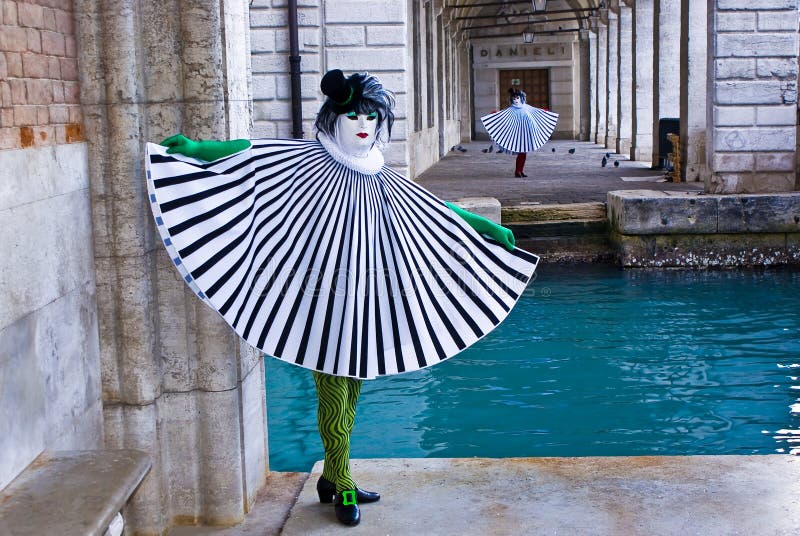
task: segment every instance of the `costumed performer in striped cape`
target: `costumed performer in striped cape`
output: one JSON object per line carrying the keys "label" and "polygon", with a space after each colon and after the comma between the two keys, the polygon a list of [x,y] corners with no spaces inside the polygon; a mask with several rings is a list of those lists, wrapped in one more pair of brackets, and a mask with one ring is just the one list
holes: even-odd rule
{"label": "costumed performer in striped cape", "polygon": [[349,471],[350,439],[362,380],[420,369],[443,361],[470,346],[497,326],[514,306],[533,274],[539,257],[515,248],[512,231],[440,200],[385,165],[381,151],[392,131],[394,97],[373,75],[355,74],[346,79],[340,70],[329,71],[320,85],[326,97],[316,120],[317,140],[273,139],[218,141],[195,141],[178,134],[157,145],[148,143],[147,180],[153,214],[165,246],[187,284],[249,344],[269,355],[312,370],[318,395],[318,427],[325,451],[324,468],[317,485],[320,502],[334,502],[336,519],[349,526],[360,523],[359,504],[377,501],[380,494],[359,489]]}
{"label": "costumed performer in striped cape", "polygon": [[517,153],[515,171],[515,177],[528,177],[524,172],[526,153],[534,151],[544,145],[551,136],[557,123],[558,114],[526,104],[526,95],[524,91],[511,87],[509,91],[510,106],[500,111],[481,117],[482,122],[493,142],[509,153]]}

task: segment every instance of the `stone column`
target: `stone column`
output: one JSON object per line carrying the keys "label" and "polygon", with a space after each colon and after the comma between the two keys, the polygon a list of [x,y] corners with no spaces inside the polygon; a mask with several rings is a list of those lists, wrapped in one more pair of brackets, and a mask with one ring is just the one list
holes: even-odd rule
{"label": "stone column", "polygon": [[579,115],[579,141],[589,141],[591,107],[590,88],[591,81],[590,72],[591,68],[589,56],[590,52],[589,29],[584,29],[580,31],[579,51],[580,55],[580,82]]}
{"label": "stone column", "polygon": [[615,151],[618,153],[627,155],[631,153],[632,137],[632,119],[633,111],[632,100],[633,68],[632,51],[633,47],[632,38],[632,9],[626,5],[620,3],[619,8],[618,35],[618,65],[619,81],[618,92],[619,96],[618,103],[618,137]]}
{"label": "stone column", "polygon": [[191,137],[225,139],[250,134],[248,4],[246,0],[171,0],[159,2],[76,0],[75,8],[80,82],[88,146],[99,323],[105,442],[108,448],[136,448],[151,455],[153,467],[125,509],[126,534],[163,534],[175,523],[233,524],[241,521],[265,481],[268,463],[263,358],[243,344],[218,315],[199,301],[183,282],[158,238],[149,205],[144,174],[144,144],[181,131]]}
{"label": "stone column", "polygon": [[607,46],[608,40],[608,33],[607,24],[600,22],[597,35],[597,51],[598,55],[597,66],[597,106],[598,110],[597,119],[597,135],[595,141],[598,144],[606,146],[608,107],[608,50]]}
{"label": "stone column", "polygon": [[616,151],[618,134],[619,72],[619,62],[618,48],[619,42],[618,21],[618,15],[610,11],[608,12],[608,43],[607,47],[608,59],[607,66],[608,88],[608,113],[607,111],[606,141],[605,146]]}
{"label": "stone column", "polygon": [[680,22],[681,0],[655,0],[654,19],[654,108],[653,143],[654,151],[653,164],[658,165],[659,147],[659,118],[679,118],[680,110]]}
{"label": "stone column", "polygon": [[747,0],[718,0],[709,4],[708,59],[708,105],[710,109],[707,131],[709,177],[705,190],[716,193],[780,192],[794,190],[796,185],[795,170],[797,150],[798,0],[763,0],[757,3]]}
{"label": "stone column", "polygon": [[681,174],[684,181],[702,181],[705,175],[706,127],[707,38],[705,34],[708,26],[706,3],[687,0],[682,0],[681,27],[681,45],[680,74],[681,78],[680,113]]}
{"label": "stone column", "polygon": [[635,160],[645,161],[649,162],[653,161],[653,72],[654,60],[653,45],[654,29],[653,25],[654,9],[653,4],[655,0],[629,0],[628,5],[632,4],[633,10],[632,24],[633,30],[633,88],[632,97],[634,114],[632,120],[632,148],[630,157]]}
{"label": "stone column", "polygon": [[589,130],[589,141],[596,142],[597,138],[599,105],[598,104],[598,83],[597,70],[598,58],[597,33],[589,31],[589,102],[590,100],[589,119],[590,123]]}

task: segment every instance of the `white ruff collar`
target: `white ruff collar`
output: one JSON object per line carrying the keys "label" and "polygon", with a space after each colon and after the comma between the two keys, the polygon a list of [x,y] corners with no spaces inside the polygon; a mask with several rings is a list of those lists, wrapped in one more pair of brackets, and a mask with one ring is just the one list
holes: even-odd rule
{"label": "white ruff collar", "polygon": [[375,175],[381,170],[384,164],[384,157],[380,150],[373,146],[365,157],[361,157],[347,154],[343,152],[336,142],[324,133],[319,131],[318,138],[320,142],[333,159],[347,167],[361,173],[368,175]]}

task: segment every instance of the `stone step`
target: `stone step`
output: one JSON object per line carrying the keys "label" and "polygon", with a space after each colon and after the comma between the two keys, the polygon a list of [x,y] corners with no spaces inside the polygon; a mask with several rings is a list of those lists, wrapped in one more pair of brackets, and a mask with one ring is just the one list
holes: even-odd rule
{"label": "stone step", "polygon": [[532,204],[509,206],[503,207],[501,211],[503,225],[542,222],[607,220],[606,204],[599,202],[588,202],[586,203],[546,204]]}
{"label": "stone step", "polygon": [[577,237],[598,235],[607,236],[609,230],[608,221],[604,219],[581,220],[575,219],[576,220],[554,221],[543,221],[520,223],[504,223],[505,226],[511,229],[517,238],[562,237]]}
{"label": "stone step", "polygon": [[540,256],[544,263],[565,262],[611,262],[616,258],[609,236],[608,220],[604,219],[576,219],[557,221],[540,221],[505,225],[514,232],[517,246]]}

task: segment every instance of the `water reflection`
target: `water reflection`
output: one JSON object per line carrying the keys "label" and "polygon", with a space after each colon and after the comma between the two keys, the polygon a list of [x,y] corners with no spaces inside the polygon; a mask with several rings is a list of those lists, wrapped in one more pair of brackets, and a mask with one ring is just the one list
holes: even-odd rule
{"label": "water reflection", "polygon": [[[797,376],[800,365],[800,271],[706,272],[674,271],[630,271],[593,267],[586,269],[543,266],[535,285],[551,289],[547,298],[540,293],[524,298],[500,328],[461,355],[431,369],[365,383],[353,443],[354,457],[484,456],[564,456],[672,454],[740,454],[789,452],[800,455],[800,403]],[[271,464],[276,470],[304,470],[322,454],[314,423],[315,401],[309,372],[267,360]]]}

